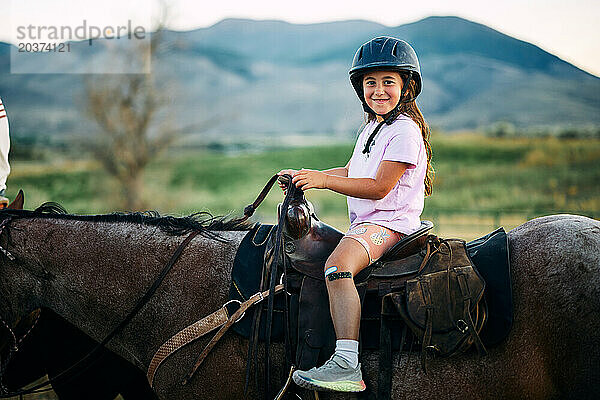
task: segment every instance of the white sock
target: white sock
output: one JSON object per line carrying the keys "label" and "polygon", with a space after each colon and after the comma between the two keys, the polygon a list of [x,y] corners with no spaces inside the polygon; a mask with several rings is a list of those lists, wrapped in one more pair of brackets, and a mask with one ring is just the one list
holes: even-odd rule
{"label": "white sock", "polygon": [[358,365],[358,353],[359,342],[355,340],[347,340],[343,339],[341,340],[336,340],[336,344],[335,353],[344,359],[348,363],[351,368],[356,368]]}

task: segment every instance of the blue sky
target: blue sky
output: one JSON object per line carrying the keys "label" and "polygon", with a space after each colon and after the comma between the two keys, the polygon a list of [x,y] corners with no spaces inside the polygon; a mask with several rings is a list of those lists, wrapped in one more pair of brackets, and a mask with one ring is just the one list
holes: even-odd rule
{"label": "blue sky", "polygon": [[[175,30],[187,30],[209,26],[227,17],[262,19],[278,19],[296,23],[324,22],[349,19],[367,19],[391,26],[412,22],[431,15],[455,15],[485,24],[504,33],[535,44],[587,71],[600,77],[600,30],[597,23],[600,18],[600,1],[596,0],[519,0],[490,1],[484,0],[422,0],[418,2],[408,2],[381,0],[376,2],[348,0],[342,1],[308,0],[299,1],[269,0],[238,1],[172,0],[164,2],[170,7],[166,25]],[[29,24],[46,25],[66,25],[75,26],[85,19],[99,25],[112,25],[124,23],[129,19],[150,29],[160,8],[158,0],[104,0],[100,2],[85,0],[0,0],[0,41],[16,42],[16,27]]]}

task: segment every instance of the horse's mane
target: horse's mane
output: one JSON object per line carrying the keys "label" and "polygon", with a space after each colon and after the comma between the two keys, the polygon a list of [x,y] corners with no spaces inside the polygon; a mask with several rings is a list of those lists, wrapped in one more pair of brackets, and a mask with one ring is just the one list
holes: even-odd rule
{"label": "horse's mane", "polygon": [[8,209],[0,210],[0,221],[9,217],[17,219],[28,218],[49,218],[67,220],[97,222],[132,223],[158,227],[162,231],[170,235],[183,235],[195,231],[211,235],[210,231],[246,231],[251,229],[253,224],[245,221],[243,222],[222,216],[213,216],[207,212],[197,212],[184,217],[162,216],[156,211],[134,212],[125,213],[119,212],[97,215],[85,215],[69,214],[60,204],[52,202],[46,202],[34,210],[18,210]]}

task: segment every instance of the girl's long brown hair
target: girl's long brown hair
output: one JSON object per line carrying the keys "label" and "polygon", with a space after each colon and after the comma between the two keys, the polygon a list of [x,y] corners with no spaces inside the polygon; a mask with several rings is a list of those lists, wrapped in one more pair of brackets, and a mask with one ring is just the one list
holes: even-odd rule
{"label": "girl's long brown hair", "polygon": [[[430,196],[432,193],[433,183],[435,175],[435,171],[431,163],[432,155],[432,149],[429,141],[431,133],[430,129],[417,105],[415,100],[406,103],[402,103],[399,108],[399,112],[409,117],[417,124],[421,131],[422,136],[427,155],[427,169],[425,179],[425,196]],[[405,96],[409,98],[413,97],[416,90],[416,84],[414,80],[411,80]],[[368,121],[376,120],[376,115],[368,112]],[[404,75],[402,81],[406,82]]]}

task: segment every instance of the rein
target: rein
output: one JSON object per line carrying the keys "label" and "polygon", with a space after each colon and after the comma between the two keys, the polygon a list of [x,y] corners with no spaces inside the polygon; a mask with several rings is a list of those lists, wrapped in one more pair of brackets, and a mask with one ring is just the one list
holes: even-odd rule
{"label": "rein", "polygon": [[[270,191],[275,182],[279,177],[279,175],[275,174],[270,179],[265,185],[253,203],[245,207],[244,212],[244,217],[240,218],[235,222],[240,223],[245,222],[248,218],[252,216],[255,211],[265,198]],[[288,175],[284,175],[284,177],[289,177],[289,182],[288,187],[294,185],[291,185],[291,177]]]}
{"label": "rein", "polygon": [[[123,330],[150,299],[154,294],[176,262],[185,248],[191,241],[195,237],[201,232],[195,231],[188,235],[178,247],[155,281],[120,324],[116,327],[91,351],[77,362],[59,374],[54,379],[50,379],[31,388],[8,393],[1,393],[0,398],[7,398],[46,391],[49,389],[40,389],[56,383],[65,384],[77,376],[83,370],[77,371],[73,371],[78,367],[82,365],[94,356],[105,347],[107,343]],[[3,229],[7,224],[5,219],[0,225],[0,235]],[[6,255],[7,251],[0,247]]]}
{"label": "rein", "polygon": [[[281,207],[276,233],[276,237],[275,246],[273,252],[273,263],[270,271],[270,278],[269,293],[274,294],[279,264],[279,260],[281,257],[282,272],[284,288],[284,293],[288,292],[285,256],[284,258],[285,253],[283,247],[283,234],[285,219],[289,205],[295,194],[296,188],[292,181],[291,176],[285,175],[288,181],[286,195]],[[274,306],[274,296],[272,295],[268,299],[268,303],[266,325],[267,330],[265,336],[265,399],[270,395],[270,356],[269,352],[272,328],[272,322]],[[291,345],[289,341],[289,334],[285,334],[285,350],[286,364],[290,365],[291,351]],[[289,326],[288,322],[289,314],[288,299],[286,295],[284,303],[284,316],[287,328]]]}
{"label": "rein", "polygon": [[[274,307],[274,295],[276,291],[276,281],[280,266],[282,270],[282,282],[285,294],[287,291],[287,284],[286,261],[283,245],[283,236],[286,214],[290,203],[296,195],[297,188],[292,182],[292,178],[288,173],[280,177],[276,173],[267,183],[254,203],[246,207],[244,211],[245,216],[240,221],[245,221],[255,210],[264,199],[277,179],[287,184],[286,196],[281,204],[277,227],[275,231],[275,242],[270,263],[266,260],[263,266],[263,277],[261,283],[260,290],[265,290],[265,285],[269,285],[267,290],[269,294],[267,307],[265,340],[264,361],[265,365],[264,372],[264,398],[267,399],[270,393],[270,345],[272,322]],[[257,345],[259,333],[261,315],[264,307],[259,307],[254,313],[248,349],[245,384],[245,392],[247,391],[253,364],[257,364]],[[292,353],[289,330],[289,308],[287,295],[284,301],[284,316],[286,328],[285,341],[285,354],[286,364],[290,366]]]}

